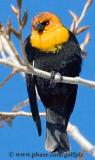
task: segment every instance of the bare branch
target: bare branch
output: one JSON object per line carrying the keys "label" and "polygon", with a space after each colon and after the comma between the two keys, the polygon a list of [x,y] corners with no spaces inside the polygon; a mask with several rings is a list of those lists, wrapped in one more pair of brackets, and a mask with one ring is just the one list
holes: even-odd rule
{"label": "bare branch", "polygon": [[26,99],[26,100],[20,103],[16,106],[13,107],[12,111],[14,112],[18,112],[19,111],[24,107],[29,104],[29,99]]}
{"label": "bare branch", "polygon": [[73,17],[73,21],[71,25],[70,30],[71,32],[75,33],[76,29],[76,24],[79,18],[78,17],[73,11],[69,10],[69,14]]}
{"label": "bare branch", "polygon": [[73,17],[73,21],[71,25],[70,30],[76,35],[82,32],[83,32],[88,29],[88,26],[84,26],[80,28],[78,28],[80,24],[84,18],[88,9],[90,6],[92,2],[92,0],[87,0],[87,1],[80,16],[79,18],[73,11],[69,11],[70,15]]}
{"label": "bare branch", "polygon": [[29,65],[26,55],[23,44],[24,43],[23,38],[23,33],[22,35],[23,29],[26,23],[28,18],[28,14],[27,11],[24,12],[23,19],[21,19],[21,9],[20,4],[22,3],[21,0],[18,0],[18,16],[17,16],[19,28],[19,32],[20,36],[19,37],[21,50],[22,50],[24,61],[25,65],[29,66]]}
{"label": "bare branch", "polygon": [[76,24],[76,28],[78,28],[79,25],[84,18],[88,9],[90,6],[93,0],[87,0],[87,3],[85,5],[80,17]]}
{"label": "bare branch", "polygon": [[73,11],[69,10],[69,14],[73,17],[74,21],[77,22],[79,18]]}
{"label": "bare branch", "polygon": [[87,56],[87,54],[84,50],[85,48],[88,44],[91,38],[90,33],[88,32],[85,37],[84,41],[80,44],[81,52],[82,50],[81,54],[83,58],[86,58]]}
{"label": "bare branch", "polygon": [[0,54],[2,58],[6,58],[5,52],[3,51],[2,42],[0,39]]}
{"label": "bare branch", "polygon": [[78,28],[76,32],[76,36],[77,35],[87,30],[88,30],[89,26],[85,26]]}
{"label": "bare branch", "polygon": [[[7,66],[12,67],[18,70],[18,72],[23,72],[36,75],[37,76],[48,79],[52,78],[51,77],[51,73],[41,70],[34,68],[31,66],[31,68],[27,68],[27,66],[17,65],[5,59],[0,59],[0,63],[4,64],[5,65],[9,65]],[[63,83],[75,84],[82,85],[95,89],[95,82],[90,80],[88,80],[78,77],[71,77],[61,76],[60,74],[56,74],[54,80],[55,83],[60,83],[58,82]]]}
{"label": "bare branch", "polygon": [[4,81],[0,83],[0,88],[4,86],[17,72],[17,70],[13,70],[8,76],[8,77],[3,80]]}
{"label": "bare branch", "polygon": [[22,9],[21,8],[22,4],[22,0],[17,0],[18,8]]}
{"label": "bare branch", "polygon": [[13,28],[11,26],[10,31],[10,32],[14,34],[17,38],[20,38],[20,33]]}
{"label": "bare branch", "polygon": [[[73,34],[78,35],[83,32],[87,30],[89,27],[90,26],[83,26],[79,28],[78,28],[81,22],[84,18],[88,9],[90,6],[93,0],[87,0],[86,4],[85,4],[82,12],[79,18],[74,12],[70,10],[69,12],[70,14],[73,18],[73,19],[70,29],[72,33],[73,31]],[[90,40],[90,33],[87,33],[86,37],[84,41],[80,46],[80,47],[82,50],[82,52],[81,53],[83,58],[86,58],[87,56],[87,54],[84,50],[85,46],[86,47]]]}
{"label": "bare branch", "polygon": [[28,13],[29,12],[25,11],[22,19],[22,29],[23,29],[27,22],[28,17]]}
{"label": "bare branch", "polygon": [[78,128],[74,125],[73,125],[70,123],[69,122],[67,130],[68,132],[77,143],[81,145],[80,146],[84,151],[88,152],[92,155],[93,155],[94,158],[95,156],[95,146],[90,143],[80,132]]}
{"label": "bare branch", "polygon": [[[82,148],[84,150],[89,153],[94,157],[95,157],[95,146],[90,143],[80,132],[76,126],[71,124],[72,123],[69,123],[67,129],[67,131],[71,136]],[[0,115],[1,119],[5,117],[3,116],[10,117],[22,116],[31,117],[32,115],[32,113],[21,111],[17,112],[0,112]],[[40,112],[39,115],[42,116],[46,116],[46,113],[44,112]]]}
{"label": "bare branch", "polygon": [[[5,30],[2,30],[4,31],[0,33],[0,44],[1,48],[0,46],[1,50],[2,51],[3,51],[5,55],[6,56],[2,56],[2,57],[7,59],[7,56],[9,56],[11,60],[15,63],[16,63],[20,64],[18,63],[22,64],[22,62],[19,56],[17,51],[12,42],[13,41],[10,41],[7,37]],[[7,54],[8,55],[5,54],[6,52]]]}
{"label": "bare branch", "polygon": [[[31,117],[32,115],[32,113],[21,111],[17,112],[0,112],[0,117],[5,116],[11,116],[9,117],[14,116],[24,116],[28,117],[26,116]],[[41,116],[45,116],[47,114],[44,112],[40,112],[39,115]]]}
{"label": "bare branch", "polygon": [[26,67],[19,64],[17,65],[9,60],[9,59],[4,58],[0,58],[0,63],[12,68],[14,68],[18,70],[18,72],[26,72],[27,71]]}
{"label": "bare branch", "polygon": [[84,49],[87,45],[89,42],[91,38],[89,31],[86,35],[86,36],[83,43],[80,45],[81,49],[84,50]]}
{"label": "bare branch", "polygon": [[18,15],[18,9],[13,5],[11,5],[11,8],[13,12],[17,17]]}

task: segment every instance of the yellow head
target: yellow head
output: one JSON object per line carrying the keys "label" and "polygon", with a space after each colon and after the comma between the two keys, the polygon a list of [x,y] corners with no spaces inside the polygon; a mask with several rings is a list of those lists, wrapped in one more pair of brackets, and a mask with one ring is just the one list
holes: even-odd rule
{"label": "yellow head", "polygon": [[56,50],[56,49],[60,48],[59,46],[64,43],[68,41],[69,37],[69,32],[62,24],[59,18],[55,15],[49,12],[45,12],[41,13],[34,18],[33,17],[32,26],[32,33],[30,38],[30,42],[32,45],[32,46],[44,51],[48,52],[50,51],[55,52]]}

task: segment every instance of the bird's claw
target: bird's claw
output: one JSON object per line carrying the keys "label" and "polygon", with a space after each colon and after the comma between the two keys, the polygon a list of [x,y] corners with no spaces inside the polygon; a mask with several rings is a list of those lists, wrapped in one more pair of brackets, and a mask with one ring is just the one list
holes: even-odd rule
{"label": "bird's claw", "polygon": [[56,72],[54,71],[51,72],[50,85],[49,86],[50,88],[54,88],[56,83],[54,81]]}
{"label": "bird's claw", "polygon": [[51,73],[50,83],[49,87],[52,88],[54,88],[56,84],[56,83],[55,81],[54,83],[55,75],[59,75],[60,77],[60,81],[62,77],[62,75],[60,73],[53,71]]}

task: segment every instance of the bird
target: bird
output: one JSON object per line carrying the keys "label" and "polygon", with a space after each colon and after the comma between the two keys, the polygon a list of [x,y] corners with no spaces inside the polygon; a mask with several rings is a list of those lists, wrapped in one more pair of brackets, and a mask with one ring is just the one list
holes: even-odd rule
{"label": "bird", "polygon": [[34,121],[35,121],[39,136],[41,135],[42,131],[41,122],[39,114],[38,106],[37,101],[36,89],[43,104],[45,108],[46,112],[46,132],[45,149],[49,152],[54,153],[52,152],[63,153],[69,151],[70,147],[67,134],[67,128],[69,120],[74,108],[75,104],[78,86],[77,84],[73,84],[61,83],[62,82],[55,83],[54,80],[55,75],[58,74],[60,75],[60,81],[62,78],[62,76],[73,77],[79,76],[81,71],[82,61],[81,50],[78,42],[74,34],[66,27],[62,23],[58,16],[51,12],[41,12],[34,17],[32,21],[32,31],[25,40],[24,47],[27,59],[30,65],[38,69],[43,70],[50,73],[51,77],[52,78],[48,79],[32,74],[26,73],[26,82],[30,105]]}

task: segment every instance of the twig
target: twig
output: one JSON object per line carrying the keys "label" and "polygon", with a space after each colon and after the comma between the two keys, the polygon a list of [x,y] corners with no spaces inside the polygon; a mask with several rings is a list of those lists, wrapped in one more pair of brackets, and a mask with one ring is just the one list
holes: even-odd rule
{"label": "twig", "polygon": [[69,14],[73,17],[73,21],[70,28],[70,31],[74,33],[76,32],[76,24],[79,18],[73,11],[69,10]]}
{"label": "twig", "polygon": [[87,3],[85,5],[80,17],[77,22],[76,25],[76,30],[83,19],[86,14],[87,11],[93,0],[87,0]]}
{"label": "twig", "polygon": [[0,54],[2,58],[6,58],[6,57],[5,53],[3,49],[1,37],[0,40]]}
{"label": "twig", "polygon": [[95,146],[90,143],[80,132],[78,128],[74,125],[73,126],[70,122],[67,129],[67,130],[74,140],[79,144],[80,144],[81,148],[85,151],[91,153],[95,158]]}
{"label": "twig", "polygon": [[91,38],[89,31],[86,35],[86,36],[83,43],[81,44],[80,45],[81,50],[84,50],[87,45],[89,42]]}
{"label": "twig", "polygon": [[3,31],[0,35],[0,39],[2,50],[5,54],[6,52],[5,56],[2,56],[2,57],[7,59],[7,57],[11,57],[10,58],[13,62],[18,64],[22,64],[22,62],[20,58],[16,49],[13,44],[7,37],[4,28]]}
{"label": "twig", "polygon": [[[85,26],[79,27],[79,26],[81,22],[84,18],[88,9],[91,4],[93,0],[87,0],[86,4],[85,4],[82,12],[79,18],[74,12],[70,10],[69,12],[70,14],[73,18],[73,19],[70,29],[72,33],[73,31],[73,34],[78,35],[81,33],[82,33],[88,29],[89,27],[90,26]],[[82,50],[81,54],[83,58],[86,58],[87,56],[87,54],[84,50],[85,46],[86,47],[90,40],[90,33],[87,33],[86,37],[85,37],[84,41],[80,46],[80,47]]]}
{"label": "twig", "polygon": [[13,41],[8,41],[11,48],[13,52],[19,63],[23,65],[23,61],[21,60],[19,55],[17,51],[12,42]]}
{"label": "twig", "polygon": [[23,40],[23,34],[22,34],[24,26],[25,26],[28,18],[28,14],[27,11],[25,11],[22,19],[21,18],[21,11],[22,1],[18,0],[17,2],[18,8],[14,7],[16,6],[11,5],[11,8],[14,14],[15,14],[18,21],[19,32],[17,31],[13,28],[12,27],[10,31],[14,33],[15,36],[19,39],[20,43],[20,45],[22,52],[24,60],[24,64],[28,66],[29,66],[29,65],[25,52],[23,45],[24,41]]}
{"label": "twig", "polygon": [[84,41],[80,44],[81,52],[82,50],[81,54],[83,58],[86,58],[87,56],[87,54],[84,50],[85,48],[88,44],[91,38],[91,36],[89,32],[88,32],[85,37]]}
{"label": "twig", "polygon": [[0,63],[12,68],[14,68],[18,70],[18,72],[24,72],[22,71],[26,72],[28,70],[26,68],[28,67],[24,66],[23,66],[19,64],[18,65],[10,61],[10,59],[2,58],[0,58]]}
{"label": "twig", "polygon": [[73,21],[71,25],[70,30],[76,35],[88,29],[88,27],[86,26],[81,27],[83,28],[78,28],[80,24],[84,18],[88,9],[90,6],[93,0],[87,0],[86,4],[85,4],[82,12],[79,18],[74,12],[70,10],[69,12],[72,17],[73,17]]}
{"label": "twig", "polygon": [[[23,43],[24,43],[23,38],[23,33],[22,35],[23,30],[23,26],[21,18],[21,7],[18,6],[18,13],[17,17],[18,21],[19,31],[20,37],[19,35],[20,44],[23,55],[25,65],[29,66],[29,62],[28,62],[24,48]],[[27,20],[26,19],[26,21],[27,21]]]}
{"label": "twig", "polygon": [[[76,142],[87,152],[89,152],[94,158],[95,156],[95,146],[92,145],[80,132],[76,126],[71,124],[72,123],[69,123],[67,129],[67,131]],[[22,116],[31,117],[32,115],[32,113],[21,111],[17,112],[0,112],[0,116],[2,120],[2,115],[4,118],[4,116],[8,117],[7,116],[11,117]],[[39,115],[42,116],[46,116],[46,113],[44,112],[40,112]]]}
{"label": "twig", "polygon": [[29,104],[29,99],[27,99],[17,105],[13,107],[12,111],[14,112],[18,112],[19,111],[24,107]]}
{"label": "twig", "polygon": [[4,79],[3,82],[0,83],[0,88],[4,86],[17,72],[17,70],[13,70],[7,77],[7,78]]}
{"label": "twig", "polygon": [[76,35],[78,35],[83,32],[87,30],[87,28],[88,30],[90,26],[85,26],[78,28],[76,32]]}

